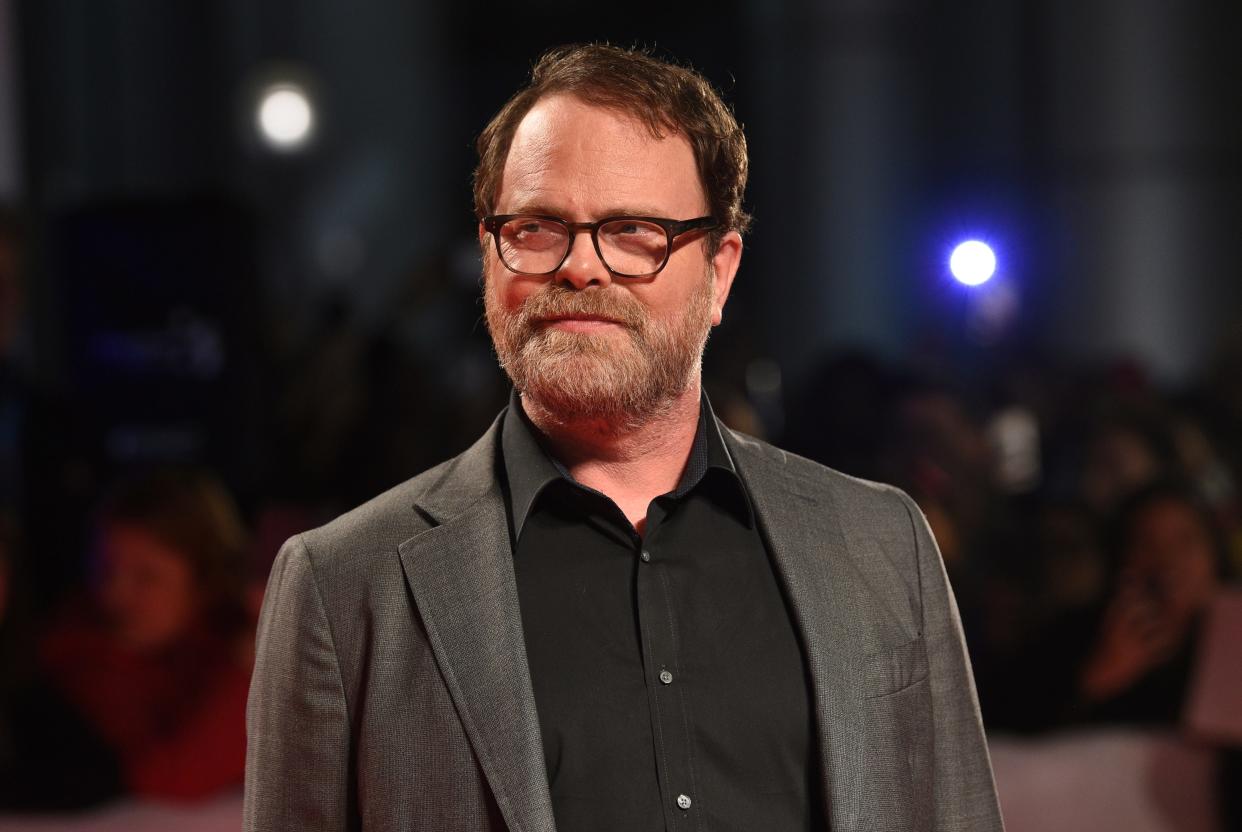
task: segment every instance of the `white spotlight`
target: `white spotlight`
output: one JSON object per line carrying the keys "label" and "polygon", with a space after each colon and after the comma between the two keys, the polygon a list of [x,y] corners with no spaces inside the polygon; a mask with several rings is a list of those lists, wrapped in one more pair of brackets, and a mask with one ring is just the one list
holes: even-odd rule
{"label": "white spotlight", "polygon": [[997,263],[995,254],[989,246],[977,240],[962,242],[954,249],[949,262],[950,270],[956,280],[967,286],[977,286],[983,284],[994,275]]}
{"label": "white spotlight", "polygon": [[312,135],[315,124],[315,113],[309,97],[302,87],[288,82],[269,86],[259,97],[256,116],[256,123],[262,138],[272,149],[287,152],[298,150],[306,144]]}

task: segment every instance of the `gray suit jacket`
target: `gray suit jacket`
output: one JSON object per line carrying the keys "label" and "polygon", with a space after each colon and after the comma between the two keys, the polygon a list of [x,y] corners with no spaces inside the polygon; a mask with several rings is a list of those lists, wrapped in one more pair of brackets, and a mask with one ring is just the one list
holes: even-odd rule
{"label": "gray suit jacket", "polygon": [[[259,629],[257,659],[249,701],[245,823],[246,830],[502,830],[552,832],[554,821],[521,625],[506,510],[496,471],[499,420],[471,449],[284,546],[272,570]],[[726,429],[721,432],[751,498],[803,641],[812,680],[826,809],[833,830],[1001,830],[1000,815],[958,614],[935,543],[917,506],[899,490],[848,477]]]}

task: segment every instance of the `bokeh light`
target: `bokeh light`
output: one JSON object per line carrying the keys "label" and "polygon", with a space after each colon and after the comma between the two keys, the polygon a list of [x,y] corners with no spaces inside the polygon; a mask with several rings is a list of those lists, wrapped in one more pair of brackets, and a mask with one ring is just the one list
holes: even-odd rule
{"label": "bokeh light", "polygon": [[949,262],[950,271],[956,280],[967,286],[978,286],[988,281],[995,274],[997,263],[995,252],[986,244],[977,240],[970,240],[960,244],[954,249]]}
{"label": "bokeh light", "polygon": [[315,125],[315,113],[310,97],[304,89],[297,84],[283,83],[270,86],[259,97],[256,120],[260,135],[266,144],[274,150],[285,152],[295,151],[305,146],[313,134]]}

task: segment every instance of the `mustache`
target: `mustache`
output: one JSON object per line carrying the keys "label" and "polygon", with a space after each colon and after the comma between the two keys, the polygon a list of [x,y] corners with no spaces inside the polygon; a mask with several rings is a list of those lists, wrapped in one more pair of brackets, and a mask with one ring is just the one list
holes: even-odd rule
{"label": "mustache", "polygon": [[566,317],[596,317],[616,322],[632,329],[642,329],[646,321],[646,316],[639,302],[626,294],[595,288],[583,290],[569,289],[555,285],[550,286],[528,297],[523,303],[519,311],[522,322],[528,326],[540,321]]}

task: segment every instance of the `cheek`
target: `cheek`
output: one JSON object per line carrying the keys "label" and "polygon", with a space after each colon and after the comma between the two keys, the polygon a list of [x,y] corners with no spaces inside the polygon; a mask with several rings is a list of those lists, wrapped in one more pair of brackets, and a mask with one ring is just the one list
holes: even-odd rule
{"label": "cheek", "polygon": [[145,619],[151,628],[165,635],[173,635],[195,616],[197,609],[197,592],[192,577],[188,572],[178,571],[160,576],[159,581],[153,581],[143,588],[136,611]]}
{"label": "cheek", "polygon": [[130,636],[146,646],[154,648],[173,643],[191,628],[198,612],[195,595],[186,588],[174,589],[170,587],[161,592],[157,597],[148,597],[146,605],[137,614],[129,616]]}
{"label": "cheek", "polygon": [[495,284],[494,295],[498,305],[503,309],[509,312],[519,310],[523,303],[533,293],[534,288],[520,282],[511,280],[504,280]]}
{"label": "cheek", "polygon": [[493,309],[499,311],[512,312],[518,309],[527,298],[541,287],[542,283],[513,276],[496,263],[494,255],[490,255],[484,265],[484,296],[486,304]]}
{"label": "cheek", "polygon": [[105,564],[101,570],[96,591],[100,602],[107,611],[118,616],[125,616],[133,609],[142,605],[143,594],[142,589],[142,582],[132,571]]}
{"label": "cheek", "polygon": [[192,574],[179,574],[171,580],[161,595],[166,601],[171,617],[186,618],[193,614],[197,605],[198,592]]}

